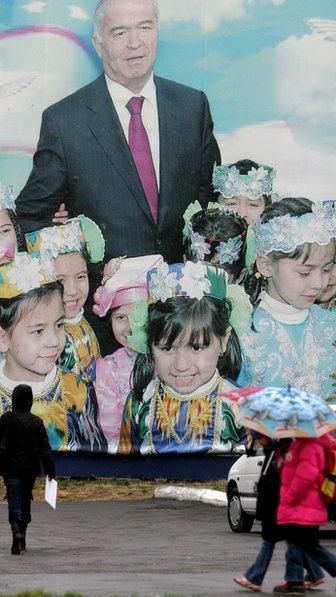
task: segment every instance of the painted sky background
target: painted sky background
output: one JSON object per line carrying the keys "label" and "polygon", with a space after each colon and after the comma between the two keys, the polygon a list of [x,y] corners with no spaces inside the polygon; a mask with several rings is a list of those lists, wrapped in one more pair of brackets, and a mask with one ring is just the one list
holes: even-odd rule
{"label": "painted sky background", "polygon": [[[209,99],[224,163],[246,157],[276,166],[278,172],[275,187],[280,194],[303,195],[316,199],[336,198],[336,149],[335,145],[336,93],[336,0],[159,0],[161,16],[161,30],[156,72],[161,75],[204,90]],[[4,183],[12,182],[17,192],[23,185],[31,167],[31,157],[38,138],[42,109],[90,81],[101,72],[100,62],[91,45],[91,18],[97,0],[74,0],[73,4],[66,0],[0,0],[0,180]]]}

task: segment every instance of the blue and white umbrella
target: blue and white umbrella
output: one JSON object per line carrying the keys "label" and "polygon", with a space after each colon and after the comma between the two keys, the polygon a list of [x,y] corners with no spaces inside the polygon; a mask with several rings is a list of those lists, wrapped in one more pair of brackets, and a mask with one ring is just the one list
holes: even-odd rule
{"label": "blue and white umbrella", "polygon": [[336,417],[332,408],[321,398],[314,394],[295,389],[290,386],[286,388],[268,387],[244,397],[238,401],[239,411],[238,421],[244,426],[259,432],[272,438],[301,437],[318,437],[336,428]]}

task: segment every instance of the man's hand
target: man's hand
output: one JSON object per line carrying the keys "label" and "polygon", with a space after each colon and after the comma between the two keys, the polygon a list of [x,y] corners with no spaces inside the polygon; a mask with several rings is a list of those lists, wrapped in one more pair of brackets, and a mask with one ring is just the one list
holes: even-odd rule
{"label": "man's hand", "polygon": [[68,218],[68,212],[65,207],[65,203],[61,203],[59,207],[57,213],[56,211],[52,220],[53,223],[58,224],[64,223]]}

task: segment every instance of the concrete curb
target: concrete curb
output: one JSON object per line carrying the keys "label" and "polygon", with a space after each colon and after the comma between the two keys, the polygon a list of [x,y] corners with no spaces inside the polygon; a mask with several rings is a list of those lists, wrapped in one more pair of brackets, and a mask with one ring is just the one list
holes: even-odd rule
{"label": "concrete curb", "polygon": [[196,501],[210,504],[221,507],[227,507],[227,500],[226,493],[221,491],[208,489],[194,488],[182,486],[158,486],[154,491],[154,498],[160,498],[173,499],[189,501]]}

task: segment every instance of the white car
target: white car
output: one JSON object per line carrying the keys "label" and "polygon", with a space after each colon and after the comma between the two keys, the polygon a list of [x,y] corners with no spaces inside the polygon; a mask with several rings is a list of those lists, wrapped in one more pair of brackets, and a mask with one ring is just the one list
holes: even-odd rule
{"label": "white car", "polygon": [[228,473],[227,492],[228,507],[227,508],[228,520],[230,527],[233,532],[249,532],[252,528],[256,513],[257,483],[259,479],[262,466],[264,460],[264,456],[261,450],[259,455],[251,456],[244,454],[232,465]]}
{"label": "white car", "polygon": [[[254,456],[248,456],[245,454],[239,457],[230,468],[228,475],[227,489],[226,490],[228,503],[227,512],[228,520],[230,527],[233,532],[250,532],[254,523],[256,512],[257,490],[257,484],[259,479],[264,458],[262,449]],[[328,508],[328,517],[329,521],[336,522],[336,502],[332,502]]]}

